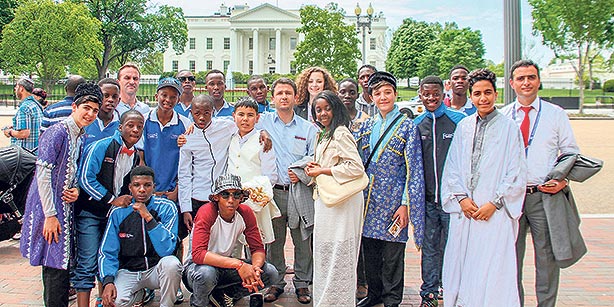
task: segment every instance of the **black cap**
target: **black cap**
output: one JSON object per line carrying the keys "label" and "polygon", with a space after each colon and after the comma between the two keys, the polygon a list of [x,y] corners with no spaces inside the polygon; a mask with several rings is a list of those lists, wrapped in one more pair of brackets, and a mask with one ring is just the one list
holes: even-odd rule
{"label": "black cap", "polygon": [[383,71],[379,71],[374,73],[370,76],[370,77],[368,81],[368,86],[369,92],[371,92],[374,85],[382,81],[384,81],[390,83],[393,87],[396,92],[397,86],[397,81],[396,79],[391,73]]}
{"label": "black cap", "polygon": [[81,98],[88,96],[88,101],[90,100],[99,104],[102,104],[103,96],[99,86],[96,84],[87,82],[78,85],[75,91],[75,95],[74,100],[76,102]]}

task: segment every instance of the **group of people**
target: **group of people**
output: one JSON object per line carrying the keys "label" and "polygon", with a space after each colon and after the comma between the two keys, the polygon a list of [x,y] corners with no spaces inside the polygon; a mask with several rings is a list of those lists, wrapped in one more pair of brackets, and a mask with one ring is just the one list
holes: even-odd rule
{"label": "group of people", "polygon": [[[573,255],[561,260],[560,241],[553,246],[550,219],[544,204],[549,196],[568,191],[566,179],[550,175],[559,154],[575,154],[579,152],[565,111],[539,98],[539,67],[526,59],[512,65],[510,83],[517,96],[516,102],[497,110],[496,75],[487,69],[469,70],[460,64],[450,70],[451,97],[444,99],[444,80],[434,75],[420,81],[419,96],[427,111],[413,120],[395,105],[398,95],[396,77],[367,64],[359,68],[356,80],[349,78],[336,82],[326,69],[314,66],[303,71],[295,81],[280,77],[269,86],[262,76],[254,75],[247,81],[247,96],[231,104],[224,99],[225,74],[213,69],[205,76],[206,95],[195,95],[195,77],[188,69],[158,81],[155,109],[137,99],[141,71],[133,64],[124,64],[115,79],[106,78],[93,85],[77,75],[67,78],[67,97],[36,115],[26,78],[15,86],[25,117],[39,125],[15,125],[4,134],[13,138],[29,137],[38,151],[36,174],[29,190],[22,228],[21,252],[33,265],[42,266],[45,306],[68,306],[70,287],[77,290],[77,305],[89,306],[90,292],[98,286],[98,306],[130,306],[148,302],[159,288],[161,307],[183,302],[181,283],[191,292],[190,306],[232,306],[236,300],[250,294],[250,306],[276,301],[286,289],[285,275],[291,271],[297,301],[318,306],[398,306],[403,298],[405,250],[409,240],[422,252],[421,307],[436,307],[443,296],[444,306],[523,306],[522,269],[527,231],[531,231],[535,248],[537,306],[555,306],[560,269],[577,261],[587,249],[572,238]],[[288,228],[293,243],[294,263],[288,267],[284,253]]]}

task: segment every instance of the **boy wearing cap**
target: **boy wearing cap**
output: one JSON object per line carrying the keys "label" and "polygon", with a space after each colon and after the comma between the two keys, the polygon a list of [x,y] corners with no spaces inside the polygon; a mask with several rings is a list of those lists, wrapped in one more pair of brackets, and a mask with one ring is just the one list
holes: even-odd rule
{"label": "boy wearing cap", "polygon": [[[241,177],[230,174],[226,174],[217,178],[210,201],[201,207],[198,212],[193,229],[192,250],[191,258],[186,262],[183,278],[185,286],[193,293],[190,302],[190,306],[201,307],[207,307],[210,301],[217,305],[232,306],[230,300],[241,298],[249,293],[253,292],[250,302],[250,306],[261,306],[263,302],[262,294],[256,294],[259,289],[270,285],[271,281],[276,280],[277,276],[277,271],[274,266],[265,262],[265,251],[253,211],[246,205],[242,203],[249,194],[242,189]],[[232,258],[232,253],[238,243],[238,239],[241,234],[245,235],[251,254],[251,261]]]}
{"label": "boy wearing cap", "polygon": [[368,83],[368,90],[378,110],[377,114],[362,124],[358,134],[357,144],[361,151],[366,172],[371,179],[365,195],[365,218],[362,237],[362,246],[365,259],[365,270],[368,286],[368,296],[357,304],[358,307],[365,307],[383,303],[385,307],[399,306],[403,297],[405,245],[411,237],[417,248],[421,249],[424,227],[424,181],[420,137],[418,130],[411,119],[401,113],[395,103],[398,94],[395,77],[391,73],[379,71],[370,76]]}
{"label": "boy wearing cap", "polygon": [[189,119],[177,113],[174,109],[182,93],[181,83],[175,78],[168,77],[160,80],[157,87],[157,92],[155,96],[158,103],[157,107],[149,112],[145,118],[144,135],[144,157],[146,165],[150,166],[156,172],[155,185],[156,195],[165,197],[177,203],[177,180],[179,157],[179,148],[177,144],[177,138],[186,131],[186,129],[191,123]]}
{"label": "boy wearing cap", "polygon": [[180,287],[182,267],[181,262],[173,255],[178,241],[177,234],[178,226],[176,206],[167,199],[154,196],[154,172],[151,168],[144,166],[138,166],[131,171],[129,189],[132,196],[132,204],[128,207],[115,209],[111,212],[100,249],[98,261],[100,276],[104,286],[102,298],[104,307],[124,307],[131,306],[143,298],[145,291],[145,287],[152,289],[160,289],[160,307],[170,307],[174,306],[177,291]]}
{"label": "boy wearing cap", "polygon": [[90,83],[84,83],[77,88],[71,116],[46,130],[41,137],[35,178],[32,182],[27,197],[20,243],[21,254],[30,260],[32,266],[42,266],[43,296],[45,306],[68,306],[69,276],[69,261],[71,257],[74,217],[71,204],[77,200],[79,193],[77,186],[77,163],[81,153],[83,128],[93,122],[98,112],[102,99],[102,95],[98,86]]}

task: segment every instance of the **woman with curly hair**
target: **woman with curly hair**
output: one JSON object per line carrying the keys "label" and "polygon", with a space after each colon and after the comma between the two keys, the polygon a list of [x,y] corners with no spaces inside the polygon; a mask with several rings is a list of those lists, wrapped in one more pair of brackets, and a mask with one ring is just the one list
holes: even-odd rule
{"label": "woman with curly hair", "polygon": [[295,113],[301,117],[312,122],[315,120],[310,112],[313,100],[316,95],[325,90],[330,90],[336,93],[337,89],[335,81],[330,73],[325,68],[319,67],[309,67],[302,71],[300,75],[297,78],[296,82],[298,89],[298,97],[297,102],[299,103],[294,109]]}

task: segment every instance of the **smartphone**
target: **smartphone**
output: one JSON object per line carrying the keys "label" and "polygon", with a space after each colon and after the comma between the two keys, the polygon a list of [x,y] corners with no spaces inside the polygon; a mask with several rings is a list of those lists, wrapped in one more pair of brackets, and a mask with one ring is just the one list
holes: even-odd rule
{"label": "smartphone", "polygon": [[249,306],[252,307],[263,307],[264,303],[263,294],[261,293],[253,293],[251,294],[250,295],[250,301]]}
{"label": "smartphone", "polygon": [[399,222],[399,216],[398,216],[388,225],[387,229],[388,233],[395,237],[395,238],[399,236],[402,229]]}
{"label": "smartphone", "polygon": [[545,183],[541,186],[546,187],[552,187],[556,186],[556,183]]}

